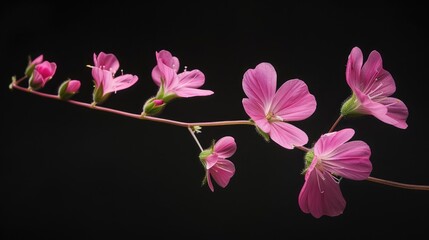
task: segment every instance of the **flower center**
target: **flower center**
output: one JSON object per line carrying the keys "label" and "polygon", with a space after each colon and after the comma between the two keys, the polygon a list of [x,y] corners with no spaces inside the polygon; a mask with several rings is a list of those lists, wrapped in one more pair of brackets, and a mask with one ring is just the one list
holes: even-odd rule
{"label": "flower center", "polygon": [[270,122],[281,122],[286,121],[281,117],[276,115],[272,112],[270,112],[266,115],[266,119]]}

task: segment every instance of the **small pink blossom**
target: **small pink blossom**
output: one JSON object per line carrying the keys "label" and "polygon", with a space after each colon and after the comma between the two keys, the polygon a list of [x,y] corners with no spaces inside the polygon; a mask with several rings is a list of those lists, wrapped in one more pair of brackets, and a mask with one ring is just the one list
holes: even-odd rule
{"label": "small pink blossom", "polygon": [[180,66],[179,59],[166,50],[162,50],[156,53],[157,64],[152,71],[152,78],[156,85],[160,87],[160,92],[158,92],[157,98],[163,98],[167,102],[173,98],[178,97],[186,98],[198,96],[207,96],[213,94],[213,91],[208,90],[198,89],[205,83],[205,75],[199,70],[183,71],[185,72],[177,73]]}
{"label": "small pink blossom", "polygon": [[52,62],[45,61],[35,65],[35,66],[29,81],[30,83],[30,87],[34,90],[44,87],[47,82],[52,78],[56,71],[57,66],[56,63]]}
{"label": "small pink blossom", "polygon": [[223,188],[225,188],[228,184],[235,172],[235,167],[233,163],[227,159],[233,155],[236,151],[237,147],[234,138],[229,136],[225,136],[217,141],[211,148],[204,151],[200,154],[200,158],[204,165],[206,170],[206,180],[208,185],[212,192],[214,191],[214,187],[211,178],[213,178],[217,184]]}
{"label": "small pink blossom", "polygon": [[308,142],[308,138],[305,132],[287,122],[302,120],[307,118],[314,113],[316,106],[315,97],[309,93],[307,85],[302,80],[294,79],[286,81],[276,92],[277,74],[273,66],[269,63],[261,63],[254,69],[250,69],[245,72],[242,83],[244,91],[247,97],[242,100],[243,106],[245,111],[262,131],[269,135],[272,140],[287,149],[292,149],[296,146],[300,146],[304,145]]}
{"label": "small pink blossom", "polygon": [[370,161],[371,150],[365,142],[359,140],[347,142],[353,137],[354,133],[353,129],[348,128],[335,132],[328,133],[321,136],[314,146],[313,150],[306,154],[310,154],[306,165],[305,182],[299,195],[299,205],[302,211],[306,213],[311,213],[314,217],[319,218],[323,215],[332,216],[337,216],[343,213],[346,205],[346,202],[341,192],[339,184],[339,179],[343,177],[353,180],[364,180],[368,178],[372,170],[372,165]]}
{"label": "small pink blossom", "polygon": [[395,81],[389,72],[383,69],[381,55],[375,50],[371,52],[366,62],[363,65],[363,56],[362,52],[358,47],[354,47],[349,56],[346,71],[346,80],[353,92],[352,96],[343,104],[341,111],[342,115],[354,114],[371,115],[386,123],[402,129],[407,128],[406,120],[408,116],[408,110],[405,104],[400,100],[396,98],[390,97],[396,90]]}
{"label": "small pink blossom", "polygon": [[94,62],[95,66],[92,69],[92,75],[94,79],[95,87],[93,96],[94,100],[94,103],[100,103],[107,99],[108,94],[114,92],[122,90],[130,87],[138,81],[138,77],[135,75],[127,74],[123,74],[115,78],[115,73],[119,67],[119,62],[116,57],[112,54],[106,54],[102,52],[98,56],[94,53]]}

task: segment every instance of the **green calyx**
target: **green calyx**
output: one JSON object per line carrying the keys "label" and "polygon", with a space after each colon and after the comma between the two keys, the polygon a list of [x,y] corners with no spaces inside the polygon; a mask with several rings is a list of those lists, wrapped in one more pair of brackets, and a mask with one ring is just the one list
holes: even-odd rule
{"label": "green calyx", "polygon": [[[165,101],[162,100],[155,97],[152,97],[146,101],[143,107],[143,111],[145,115],[152,116],[159,114],[165,107],[166,105]],[[161,105],[160,103],[161,101]]]}
{"label": "green calyx", "polygon": [[58,90],[58,95],[61,100],[68,100],[76,93],[68,92],[66,91],[70,80],[66,80],[68,81],[64,81],[60,86]]}
{"label": "green calyx", "polygon": [[106,94],[104,94],[103,89],[103,87],[101,83],[100,86],[94,88],[93,95],[93,104],[100,104],[106,101],[107,99],[110,95],[110,93]]}
{"label": "green calyx", "polygon": [[255,124],[254,124],[255,122],[251,119],[248,121],[252,122],[255,126],[255,128],[258,134],[263,137],[263,138],[266,142],[270,142],[270,138],[269,134],[265,132],[261,129]]}
{"label": "green calyx", "polygon": [[305,154],[304,159],[304,171],[303,169],[302,174],[305,174],[307,170],[310,166],[314,158],[314,150],[312,149],[310,150]]}
{"label": "green calyx", "polygon": [[348,99],[344,101],[341,107],[341,109],[340,111],[342,116],[355,115],[360,115],[358,111],[357,113],[357,110],[360,104],[355,94],[353,93]]}

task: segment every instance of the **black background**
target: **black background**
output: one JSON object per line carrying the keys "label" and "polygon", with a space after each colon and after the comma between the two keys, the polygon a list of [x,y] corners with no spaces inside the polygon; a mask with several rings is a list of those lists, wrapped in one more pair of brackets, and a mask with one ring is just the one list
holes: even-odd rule
{"label": "black background", "polygon": [[385,124],[371,116],[343,120],[337,128],[353,127],[356,131],[354,138],[366,141],[371,146],[373,169],[372,176],[406,183],[429,184],[427,149],[427,71],[429,50],[427,32],[428,9],[418,5],[353,3],[349,5],[314,5],[302,2],[274,4],[266,1],[237,3],[219,1],[170,3],[164,2],[131,4],[120,1],[115,3],[9,3],[0,9],[0,28],[2,33],[0,102],[1,116],[1,230],[3,239],[26,239],[38,237],[45,239],[132,239],[146,237],[187,237],[205,239],[225,239],[241,237],[267,237],[273,239],[320,237],[336,237],[348,239],[377,238],[387,236],[412,237],[426,234],[429,192],[400,189],[364,181],[343,180],[340,186],[348,205],[341,216],[316,219],[300,211],[297,198],[304,180],[300,172],[303,167],[303,151],[284,149],[272,142],[266,143],[250,126],[232,126],[205,128],[198,136],[203,146],[208,147],[212,140],[228,135],[236,139],[238,150],[232,158],[237,170],[228,187],[223,189],[216,185],[214,193],[200,183],[205,173],[198,159],[199,149],[185,128],[138,120],[93,110],[17,91],[9,91],[8,86],[12,75],[22,76],[29,56],[36,57],[41,54],[58,65],[57,73],[42,91],[54,94],[61,81],[69,78],[82,80],[82,87],[75,100],[91,102],[92,85],[90,70],[84,65],[92,63],[92,54],[102,51],[116,54],[124,72],[139,75],[139,81],[132,87],[111,96],[103,106],[140,114],[143,102],[158,91],[149,74],[155,65],[155,51],[166,49],[179,58],[182,66],[200,70],[207,76],[203,88],[215,91],[213,96],[174,100],[168,105],[161,117],[190,122],[247,119],[241,103],[244,94],[241,85],[243,73],[263,61],[272,63],[277,71],[279,85],[289,79],[299,78],[305,81],[319,104],[311,118],[293,124],[307,132],[311,143],[328,130],[337,117],[341,103],[351,93],[345,81],[345,68],[348,55],[354,46],[362,48],[365,60],[372,49],[382,54],[384,66],[394,77],[398,89],[394,96],[404,101],[409,109],[408,128],[404,130]]}

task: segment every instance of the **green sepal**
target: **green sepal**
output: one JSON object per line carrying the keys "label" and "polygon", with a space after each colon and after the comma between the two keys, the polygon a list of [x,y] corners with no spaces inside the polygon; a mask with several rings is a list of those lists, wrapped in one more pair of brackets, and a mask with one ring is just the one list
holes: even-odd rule
{"label": "green sepal", "polygon": [[67,100],[71,98],[74,94],[75,93],[68,92],[66,91],[69,83],[70,82],[70,78],[69,80],[63,82],[60,86],[58,90],[58,95],[61,100]]}
{"label": "green sepal", "polygon": [[160,105],[156,105],[153,101],[158,99],[155,97],[151,97],[153,98],[148,99],[145,103],[143,107],[143,113],[146,115],[153,116],[159,114],[165,107],[166,105],[164,100],[164,103]]}
{"label": "green sepal", "polygon": [[111,93],[105,94],[103,96],[103,87],[101,83],[100,86],[96,87],[95,88],[93,92],[93,104],[100,104],[106,101],[108,97],[109,97]]}

